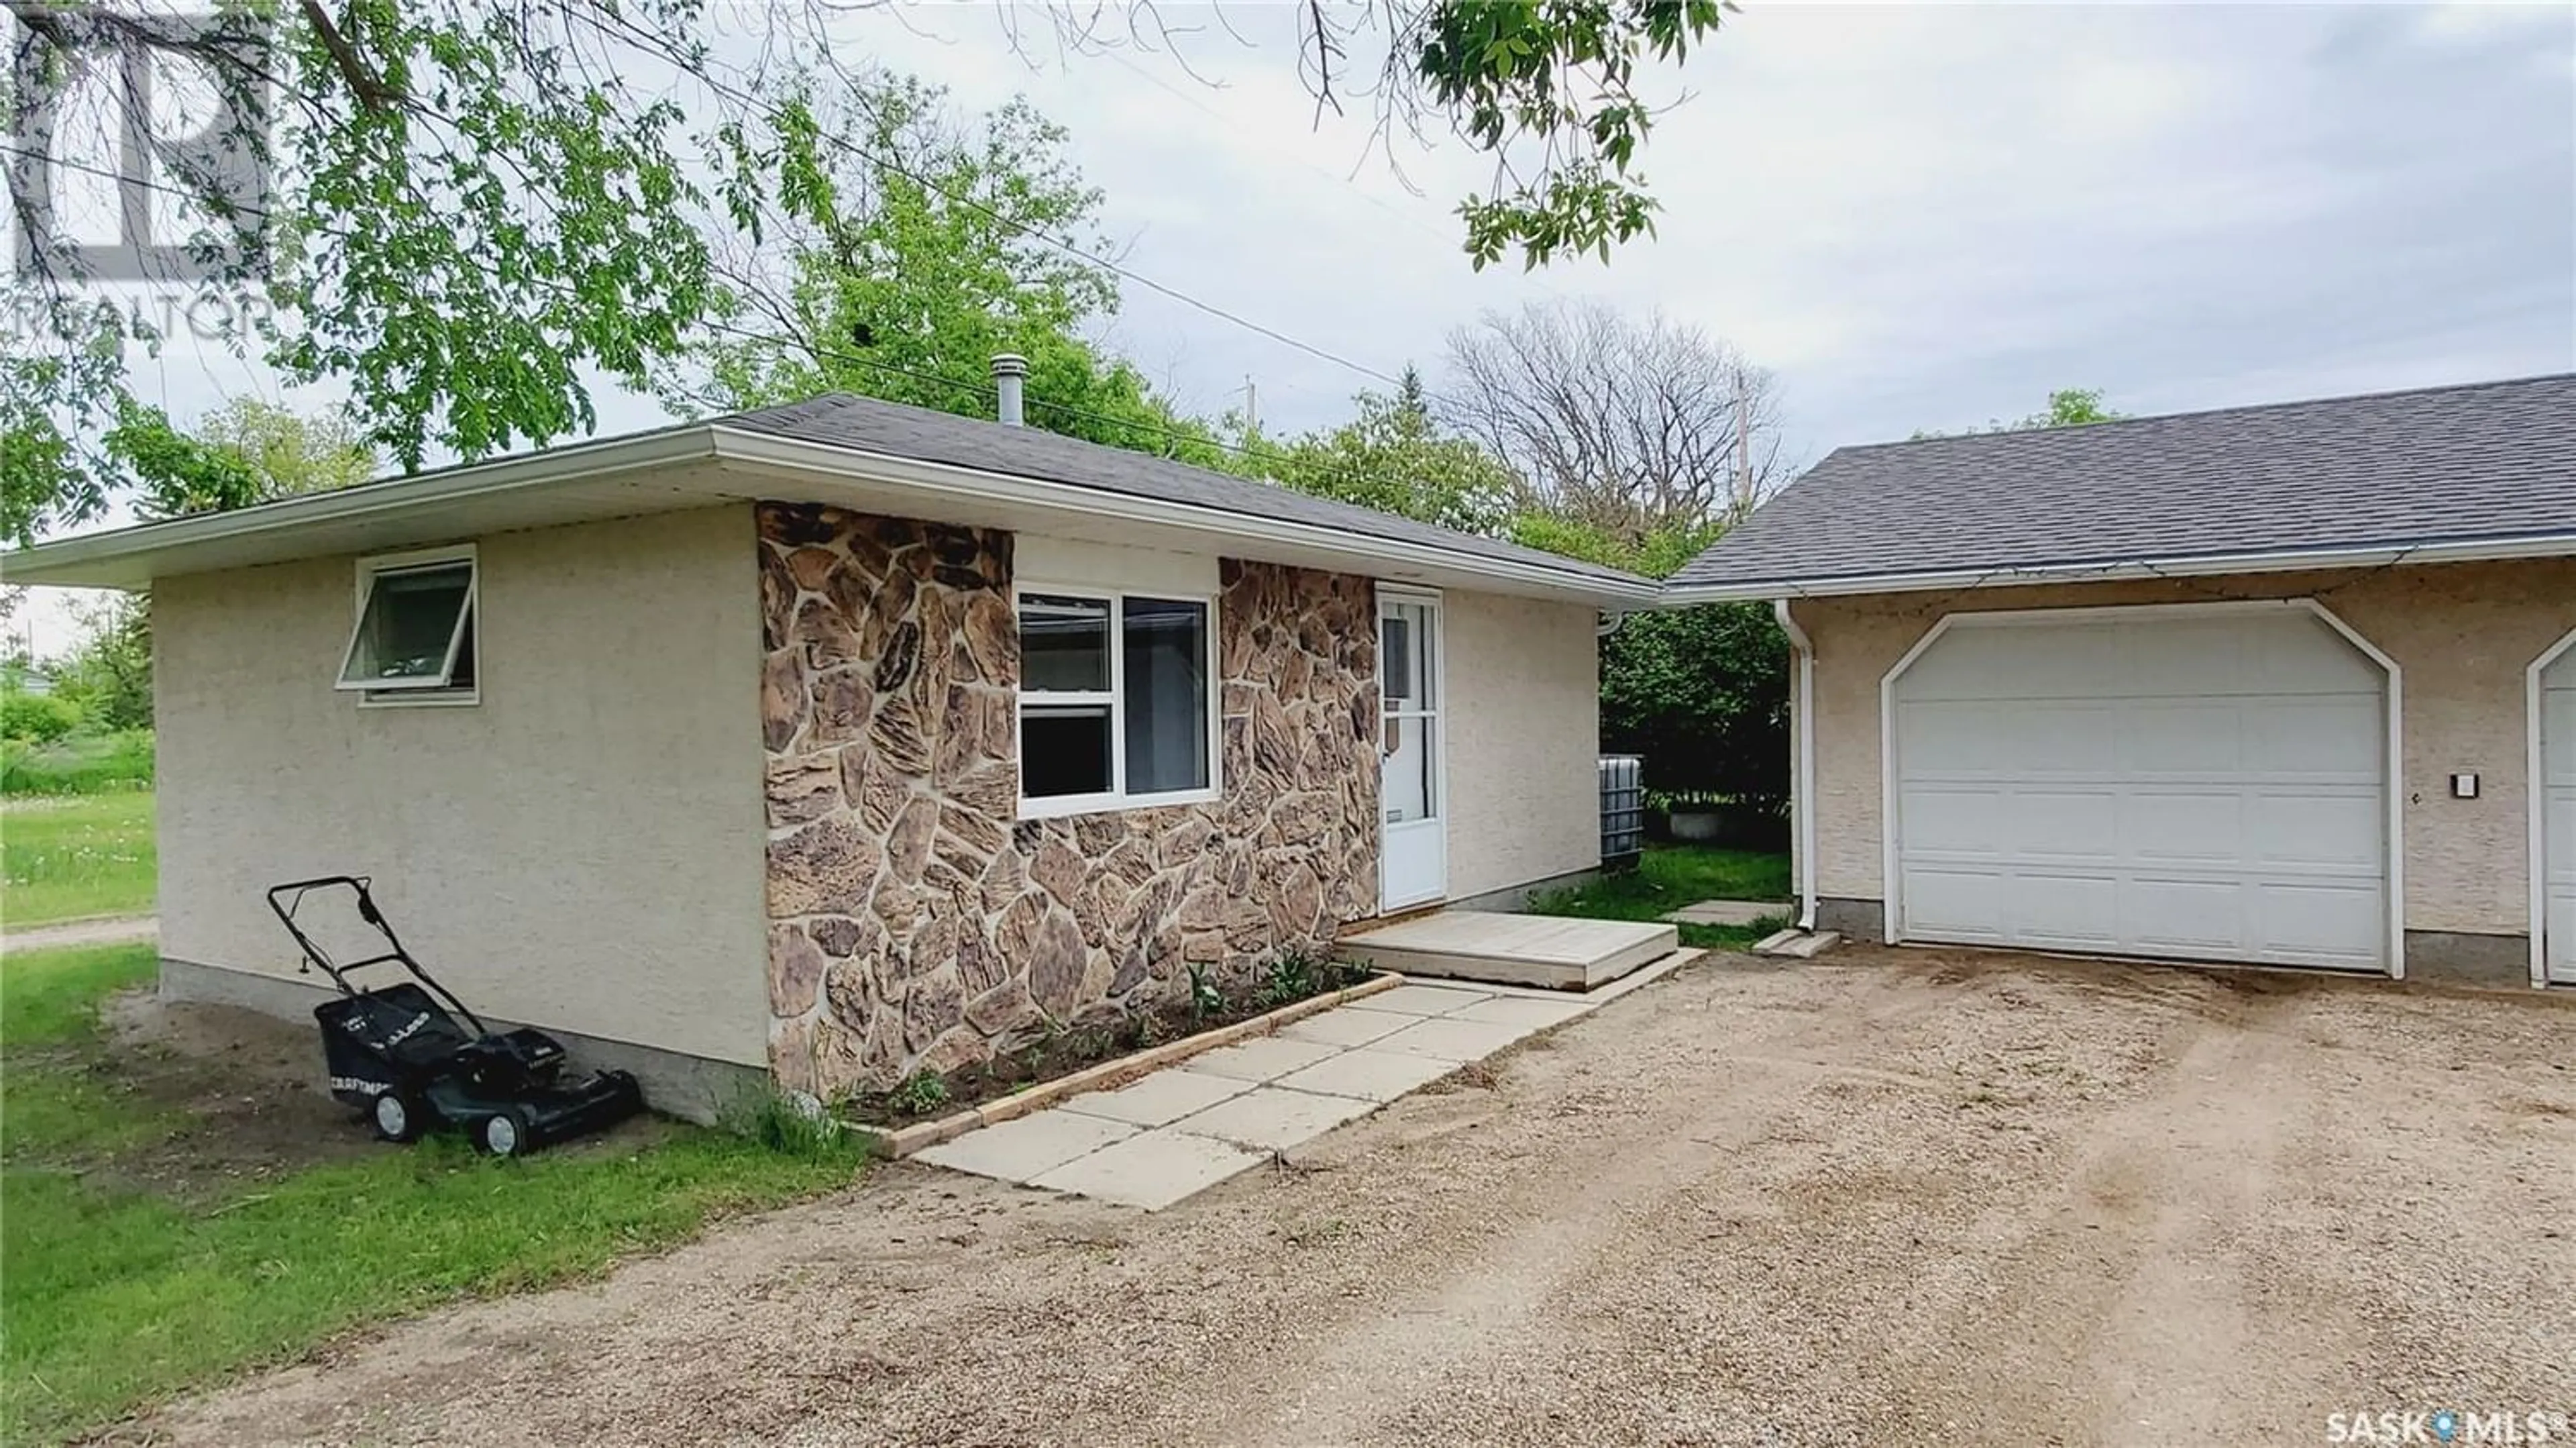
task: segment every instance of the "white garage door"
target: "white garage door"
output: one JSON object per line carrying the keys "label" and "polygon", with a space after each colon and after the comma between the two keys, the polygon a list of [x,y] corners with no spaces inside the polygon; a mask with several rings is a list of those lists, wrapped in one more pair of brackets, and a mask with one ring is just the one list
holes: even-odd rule
{"label": "white garage door", "polygon": [[2388,951],[2385,673],[2310,610],[2221,608],[2115,614],[2052,622],[1959,618],[1899,675],[1893,693],[1897,938],[2381,971]]}
{"label": "white garage door", "polygon": [[2543,838],[2543,923],[2547,977],[2554,982],[2576,983],[2576,650],[2561,655],[2542,676]]}

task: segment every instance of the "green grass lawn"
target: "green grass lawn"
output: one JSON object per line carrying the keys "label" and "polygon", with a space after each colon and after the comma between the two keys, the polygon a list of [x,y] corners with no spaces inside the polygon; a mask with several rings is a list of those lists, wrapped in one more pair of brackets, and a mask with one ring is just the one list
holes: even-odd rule
{"label": "green grass lawn", "polygon": [[0,897],[0,924],[12,929],[77,918],[150,913],[155,905],[156,855],[153,794],[147,790],[122,790],[90,795],[12,798],[0,802],[0,879],[5,879],[5,897]]}
{"label": "green grass lawn", "polygon": [[1530,904],[1535,913],[1567,916],[1654,921],[1683,906],[1710,899],[1781,901],[1778,917],[1752,927],[1678,926],[1683,944],[1698,948],[1741,949],[1795,919],[1787,854],[1683,845],[1649,846],[1635,871],[1610,875],[1587,885],[1539,895]]}
{"label": "green grass lawn", "polygon": [[[50,1441],[89,1431],[149,1402],[253,1368],[293,1360],[338,1334],[459,1297],[523,1290],[598,1275],[620,1259],[684,1241],[717,1214],[781,1204],[848,1184],[861,1162],[856,1150],[821,1144],[786,1152],[731,1133],[677,1126],[630,1126],[616,1136],[505,1162],[478,1158],[457,1141],[372,1147],[353,1121],[326,1160],[237,1175],[209,1163],[182,1184],[192,1149],[211,1159],[222,1122],[206,1115],[226,1068],[164,1060],[149,1072],[108,1046],[98,1008],[110,991],[149,980],[155,956],[147,945],[11,953],[0,965],[0,1370],[0,1441]],[[194,1069],[200,1090],[179,1090]]]}

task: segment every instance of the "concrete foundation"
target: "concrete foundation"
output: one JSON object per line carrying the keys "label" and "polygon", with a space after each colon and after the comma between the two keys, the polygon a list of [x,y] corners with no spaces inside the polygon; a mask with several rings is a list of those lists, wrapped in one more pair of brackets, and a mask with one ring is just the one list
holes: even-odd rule
{"label": "concrete foundation", "polygon": [[1884,914],[1882,901],[1875,899],[1859,899],[1819,897],[1816,923],[1818,930],[1829,930],[1840,934],[1846,942],[1858,944],[1884,944],[1883,932]]}
{"label": "concrete foundation", "polygon": [[[758,1068],[543,1027],[565,1045],[574,1070],[623,1069],[633,1073],[641,1083],[647,1104],[656,1112],[711,1125],[734,1103],[748,1100],[768,1086],[768,1073]],[[313,1009],[333,994],[327,986],[165,957],[161,961],[159,994],[163,1000],[231,1005],[309,1024]],[[508,1030],[526,1023],[486,1016],[486,1025]],[[313,1061],[317,1079],[323,1070],[318,1036]]]}
{"label": "concrete foundation", "polygon": [[1443,902],[1442,908],[1481,911],[1519,912],[1527,909],[1533,896],[1585,885],[1601,878],[1603,872],[1596,868],[1565,873],[1510,887]]}
{"label": "concrete foundation", "polygon": [[2409,980],[2488,987],[2530,987],[2530,947],[2529,936],[2410,930],[2406,932],[2407,972]]}

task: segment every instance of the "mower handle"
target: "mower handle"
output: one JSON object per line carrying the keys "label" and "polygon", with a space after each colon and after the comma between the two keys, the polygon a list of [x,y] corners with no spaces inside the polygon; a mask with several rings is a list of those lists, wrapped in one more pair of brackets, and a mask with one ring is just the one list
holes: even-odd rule
{"label": "mower handle", "polygon": [[[268,904],[306,956],[307,968],[318,965],[347,996],[360,994],[346,978],[348,972],[387,962],[400,962],[427,988],[441,998],[480,1035],[489,1035],[489,1028],[453,992],[432,977],[405,948],[372,898],[370,877],[339,874],[271,885],[265,893]],[[297,924],[295,915],[308,891],[344,886],[355,894],[359,916],[383,935],[390,948],[385,952],[346,963],[337,962]]]}

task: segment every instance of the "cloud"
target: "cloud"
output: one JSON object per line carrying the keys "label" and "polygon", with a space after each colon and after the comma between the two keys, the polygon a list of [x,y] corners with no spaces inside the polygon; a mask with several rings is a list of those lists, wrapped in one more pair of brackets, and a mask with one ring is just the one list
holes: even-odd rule
{"label": "cloud", "polygon": [[[1488,178],[1485,162],[1453,141],[1393,147],[1411,188],[1372,146],[1367,102],[1318,122],[1283,7],[1229,7],[1248,49],[1189,6],[1188,70],[1163,54],[1058,57],[1040,34],[1035,65],[1011,52],[991,6],[854,12],[844,23],[853,53],[942,82],[978,109],[1022,93],[1072,132],[1074,156],[1107,196],[1105,224],[1137,272],[1358,365],[1355,371],[1132,284],[1109,338],[1188,405],[1212,411],[1238,402],[1248,375],[1272,424],[1297,429],[1345,416],[1348,395],[1412,360],[1436,368],[1444,333],[1486,309],[1575,295],[1668,314],[1732,339],[1781,374],[1795,454],[2030,411],[2053,386],[2101,386],[2124,408],[2176,408],[2576,367],[2576,19],[2563,5],[2429,7],[1748,6],[1690,64],[1644,158],[1663,208],[1656,239],[1536,274],[1466,266],[1453,205]],[[182,416],[216,401],[225,367],[239,371],[230,390],[263,390],[256,369],[184,361],[167,369]],[[658,423],[651,399],[608,395],[600,406],[606,431]]]}
{"label": "cloud", "polygon": [[[1262,50],[1202,46],[1192,63],[1225,83],[1210,91],[1166,61],[1079,59],[1033,74],[964,40],[939,51],[940,77],[988,100],[1021,88],[1068,126],[1137,268],[1377,370],[1438,356],[1442,334],[1483,308],[1572,293],[1665,312],[1734,339],[1781,373],[1797,452],[2030,411],[2053,386],[2102,385],[2127,408],[2173,408],[2576,367],[2576,158],[2570,140],[2576,80],[2538,61],[2576,49],[2569,11],[2534,5],[2505,14],[2239,7],[1764,7],[1735,16],[1683,77],[1691,97],[1657,126],[1645,164],[1664,206],[1657,239],[1530,278],[1464,267],[1449,206],[1485,178],[1482,163],[1455,143],[1396,154],[1424,194],[1410,194],[1366,148],[1365,116],[1317,127],[1282,34],[1259,32]],[[1274,420],[1325,421],[1363,378],[1132,289],[1118,339],[1206,400],[1258,376]]]}

